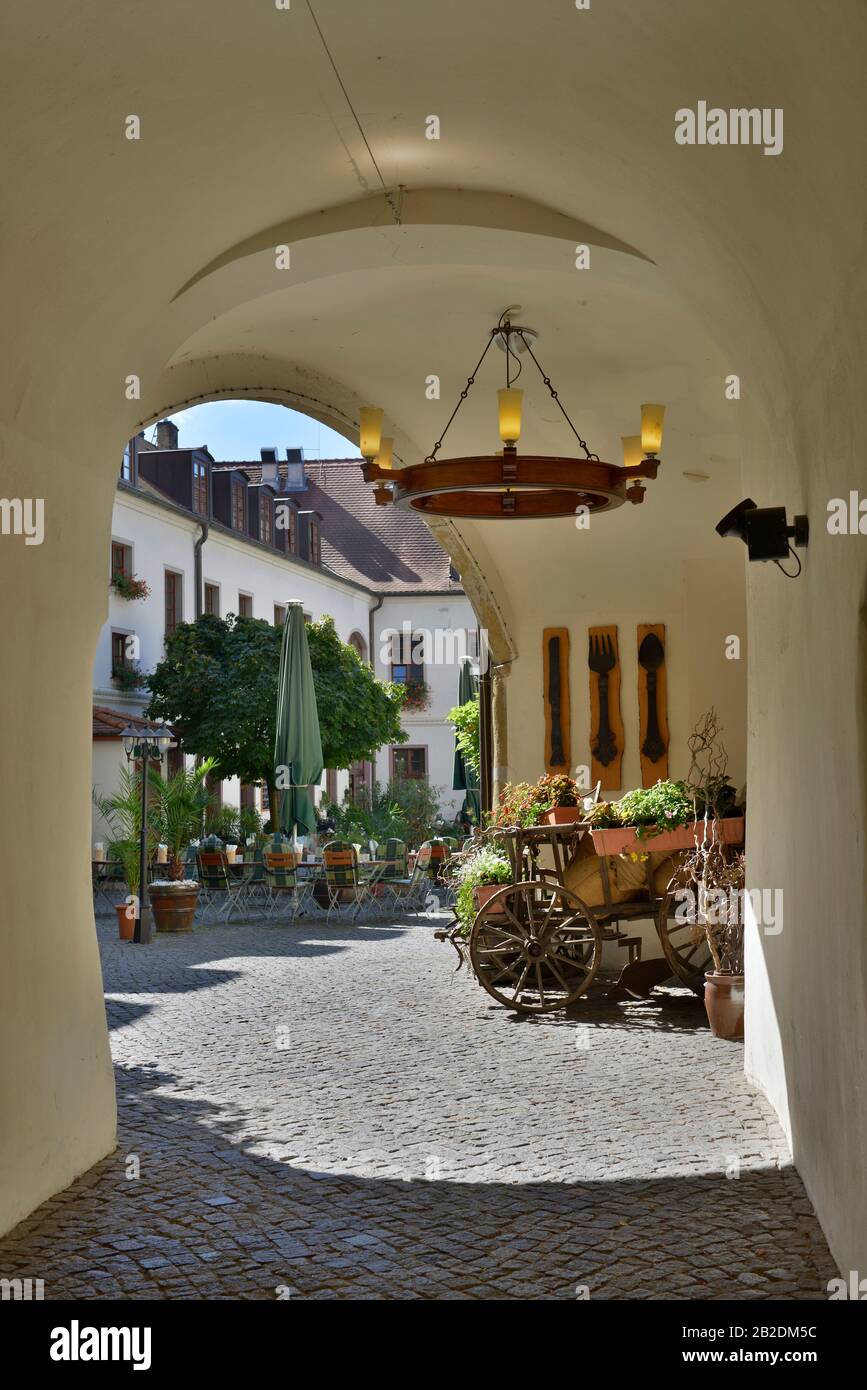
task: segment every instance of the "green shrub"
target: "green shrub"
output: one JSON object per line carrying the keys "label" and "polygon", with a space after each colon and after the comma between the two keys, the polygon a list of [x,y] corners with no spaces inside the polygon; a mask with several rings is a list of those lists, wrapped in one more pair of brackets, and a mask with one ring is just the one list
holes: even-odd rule
{"label": "green shrub", "polygon": [[505,854],[488,843],[468,856],[462,863],[455,876],[458,887],[455,905],[455,912],[461,927],[461,935],[467,936],[476,914],[474,891],[477,886],[496,884],[509,884],[512,880],[512,872],[509,860]]}

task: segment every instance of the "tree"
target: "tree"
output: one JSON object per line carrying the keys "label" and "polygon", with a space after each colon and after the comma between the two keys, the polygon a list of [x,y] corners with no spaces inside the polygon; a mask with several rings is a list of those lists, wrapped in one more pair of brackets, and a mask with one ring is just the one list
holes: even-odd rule
{"label": "tree", "polygon": [[[259,619],[203,615],[195,623],[181,624],[166,639],[166,655],[147,680],[150,691],[149,716],[168,720],[188,753],[216,759],[221,777],[268,785],[270,806],[277,806],[273,760],[282,629]],[[379,747],[407,740],[399,724],[403,693],[399,686],[379,681],[353,648],[341,641],[330,616],[307,627],[325,766],[344,769],[356,760],[371,759]]]}
{"label": "tree", "polygon": [[480,735],[479,712],[479,696],[477,693],[471,700],[450,710],[448,718],[455,728],[457,747],[463,757],[466,769],[478,779],[480,768]]}

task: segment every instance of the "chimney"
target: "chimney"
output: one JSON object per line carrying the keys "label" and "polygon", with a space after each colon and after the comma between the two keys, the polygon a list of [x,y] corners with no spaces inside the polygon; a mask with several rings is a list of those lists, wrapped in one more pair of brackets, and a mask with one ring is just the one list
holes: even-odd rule
{"label": "chimney", "polygon": [[284,487],[286,491],[301,491],[306,489],[307,483],[304,462],[303,448],[286,448],[286,455],[287,460]]}
{"label": "chimney", "polygon": [[178,449],[178,427],[170,420],[164,419],[157,422],[156,431],[156,447],[161,450]]}

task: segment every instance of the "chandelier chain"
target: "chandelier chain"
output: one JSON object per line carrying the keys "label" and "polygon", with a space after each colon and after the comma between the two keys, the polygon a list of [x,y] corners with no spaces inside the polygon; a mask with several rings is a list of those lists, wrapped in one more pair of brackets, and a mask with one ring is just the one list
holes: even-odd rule
{"label": "chandelier chain", "polygon": [[560,410],[588,460],[589,461],[600,462],[598,455],[590,451],[586,442],[579,434],[561,401],[557,392],[552,385],[550,377],[546,375],[522,331],[517,328],[517,332],[530,356],[534,362],[552,398]]}
{"label": "chandelier chain", "polygon": [[451,424],[455,418],[463,402],[469,394],[469,390],[474,383],[478,372],[494,339],[495,333],[489,338],[483,352],[460,394],[454,409],[432,451],[425,459],[425,463],[436,463],[436,457]]}

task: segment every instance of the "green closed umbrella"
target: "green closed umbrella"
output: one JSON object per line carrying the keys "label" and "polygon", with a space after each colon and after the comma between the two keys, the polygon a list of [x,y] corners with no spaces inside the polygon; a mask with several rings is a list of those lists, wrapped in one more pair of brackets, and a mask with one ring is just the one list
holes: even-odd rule
{"label": "green closed umbrella", "polygon": [[[453,789],[466,791],[461,813],[467,815],[478,825],[480,818],[480,798],[477,773],[467,765],[457,743],[457,734],[454,758]],[[478,691],[478,684],[469,658],[464,657],[461,662],[459,674],[458,705],[461,706],[474,699]]]}
{"label": "green closed umbrella", "polygon": [[279,824],[284,833],[291,836],[296,825],[302,834],[313,834],[316,827],[315,813],[308,786],[319,782],[323,771],[323,759],[315,689],[302,607],[296,602],[289,605],[283,631],[277,703],[277,721],[274,757],[276,786],[284,788],[280,796]]}

